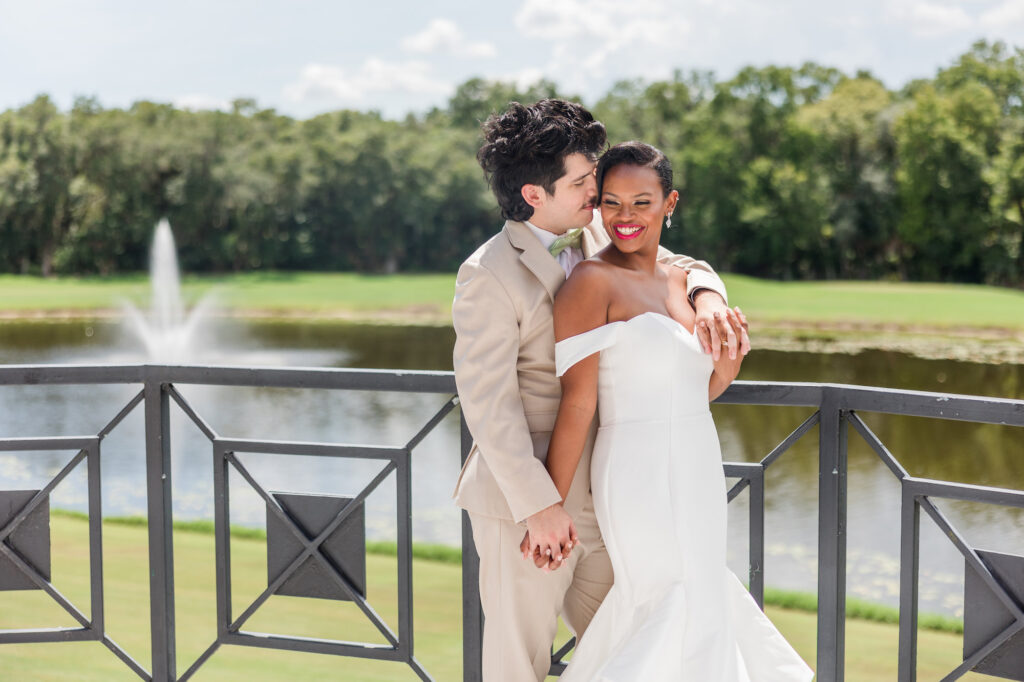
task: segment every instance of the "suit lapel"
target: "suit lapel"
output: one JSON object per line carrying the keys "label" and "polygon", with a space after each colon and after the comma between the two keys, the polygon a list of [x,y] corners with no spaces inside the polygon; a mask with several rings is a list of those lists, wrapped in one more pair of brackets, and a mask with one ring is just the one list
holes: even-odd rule
{"label": "suit lapel", "polygon": [[542,284],[552,300],[565,280],[565,274],[560,264],[544,247],[537,238],[524,223],[516,221],[507,221],[504,227],[504,231],[513,247],[520,251],[520,260]]}

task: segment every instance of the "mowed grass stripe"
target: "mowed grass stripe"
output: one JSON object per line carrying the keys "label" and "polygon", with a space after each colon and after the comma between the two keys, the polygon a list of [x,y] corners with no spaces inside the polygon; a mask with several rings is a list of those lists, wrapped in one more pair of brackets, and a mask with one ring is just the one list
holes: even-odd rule
{"label": "mowed grass stripe", "polygon": [[[145,529],[139,524],[104,523],[106,604],[109,634],[147,667],[149,663],[148,572]],[[414,562],[415,653],[439,682],[461,679],[461,572],[458,564],[417,558]],[[401,664],[236,647],[222,647],[194,679],[264,681],[302,679],[359,681],[412,680],[416,677]],[[178,634],[179,674],[214,640],[215,610],[213,535],[181,529],[174,534]],[[137,680],[99,643],[0,645],[0,680],[79,681]],[[383,640],[352,604],[275,596],[257,613],[245,629],[273,633],[377,642]],[[896,678],[898,631],[894,625],[850,619],[846,624],[847,679],[889,682]],[[88,609],[87,523],[73,516],[57,514],[52,517],[54,582],[81,609]],[[70,618],[40,592],[1,592],[0,597],[0,625],[1,629],[71,626]],[[236,616],[266,585],[265,541],[253,535],[232,540],[232,565]],[[919,637],[919,678],[940,679],[960,662],[961,638],[956,634],[922,630]],[[374,553],[368,556],[369,598],[379,614],[396,628],[396,564],[393,557]],[[814,614],[771,606],[766,611],[787,638],[813,666],[816,637]],[[982,680],[982,676],[970,675],[963,679]]]}
{"label": "mowed grass stripe", "polygon": [[[781,282],[736,275],[724,276],[732,304],[741,306],[756,324],[785,323],[801,325],[868,324],[939,327],[1024,329],[1024,291],[979,285],[845,281],[823,282]],[[383,321],[401,321],[402,312],[412,321],[448,322],[454,287],[454,274],[402,274],[377,276],[348,273],[269,272],[184,278],[185,297],[191,301],[211,292],[226,310],[238,313],[260,313],[293,316],[354,313],[367,320],[379,313]],[[124,300],[145,304],[149,295],[149,283],[144,274],[106,278],[43,278],[28,276],[0,275],[0,312],[16,315],[51,311],[80,312],[115,309]]]}
{"label": "mowed grass stripe", "polygon": [[[454,274],[402,274],[379,276],[350,273],[267,272],[184,277],[182,282],[183,296],[191,303],[210,293],[219,305],[234,311],[276,311],[282,313],[337,311],[397,310],[421,307],[450,309],[454,288]],[[145,274],[110,277],[56,278],[49,279],[28,276],[0,275],[0,311],[81,311],[115,309],[124,301],[145,305],[150,295],[150,283]]]}
{"label": "mowed grass stripe", "polygon": [[765,322],[883,324],[887,325],[1024,329],[1024,291],[1013,289],[978,285],[922,283],[841,281],[829,282],[780,282],[727,274],[725,279],[732,304],[741,306],[754,320]]}

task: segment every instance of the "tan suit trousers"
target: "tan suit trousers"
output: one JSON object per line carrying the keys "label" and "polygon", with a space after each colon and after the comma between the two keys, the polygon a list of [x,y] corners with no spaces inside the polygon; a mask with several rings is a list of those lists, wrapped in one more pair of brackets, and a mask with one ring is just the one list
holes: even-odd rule
{"label": "tan suit trousers", "polygon": [[582,635],[612,585],[613,572],[599,529],[592,504],[587,504],[574,520],[581,547],[574,549],[567,563],[557,570],[547,573],[521,557],[519,546],[525,534],[525,528],[508,520],[469,513],[476,547],[480,557],[480,595],[486,623],[483,638],[483,682],[542,682],[547,676],[550,665],[551,646],[557,633],[557,618],[561,615],[568,626],[578,637]]}

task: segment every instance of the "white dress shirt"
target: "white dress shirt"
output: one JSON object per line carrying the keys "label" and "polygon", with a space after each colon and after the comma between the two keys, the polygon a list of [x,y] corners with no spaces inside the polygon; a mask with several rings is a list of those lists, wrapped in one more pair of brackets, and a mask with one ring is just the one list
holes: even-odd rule
{"label": "white dress shirt", "polygon": [[[582,249],[575,247],[562,249],[556,259],[565,272],[567,278],[576,265],[584,260]],[[529,221],[525,221],[526,226],[531,230],[546,249],[560,236],[536,226]]]}

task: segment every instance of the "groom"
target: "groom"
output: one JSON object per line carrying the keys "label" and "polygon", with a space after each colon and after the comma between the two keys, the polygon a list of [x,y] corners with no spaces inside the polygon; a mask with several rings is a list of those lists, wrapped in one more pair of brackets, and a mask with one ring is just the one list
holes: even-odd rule
{"label": "groom", "polygon": [[[612,569],[598,528],[589,487],[593,427],[564,505],[543,464],[560,399],[560,384],[555,375],[552,300],[574,266],[610,243],[595,209],[597,194],[594,170],[597,157],[607,144],[604,126],[579,104],[549,98],[529,107],[516,103],[483,124],[484,143],[477,154],[506,221],[503,228],[465,261],[458,272],[453,310],[455,332],[454,367],[461,407],[475,442],[456,485],[455,502],[468,512],[480,561],[480,595],[484,613],[483,666],[485,682],[527,682],[546,678],[559,614],[577,636],[581,636],[612,584]],[[704,349],[717,357],[726,343],[729,354],[746,351],[747,338],[738,341],[725,319],[725,287],[708,264],[662,250],[661,260],[688,270],[688,292]],[[526,531],[533,540],[556,546],[576,545],[561,561],[556,555],[543,563],[556,571],[538,570],[519,550]]]}

